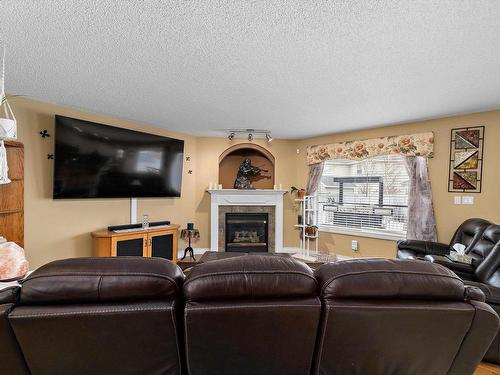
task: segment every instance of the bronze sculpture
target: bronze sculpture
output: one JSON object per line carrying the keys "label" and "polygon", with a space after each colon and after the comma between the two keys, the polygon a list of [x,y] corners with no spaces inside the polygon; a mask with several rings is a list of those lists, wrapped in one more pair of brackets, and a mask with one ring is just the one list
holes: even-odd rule
{"label": "bronze sculpture", "polygon": [[251,165],[251,159],[245,159],[241,164],[238,170],[237,177],[234,184],[234,189],[255,189],[251,182],[249,178],[254,177],[260,176],[261,172],[266,172],[268,171]]}

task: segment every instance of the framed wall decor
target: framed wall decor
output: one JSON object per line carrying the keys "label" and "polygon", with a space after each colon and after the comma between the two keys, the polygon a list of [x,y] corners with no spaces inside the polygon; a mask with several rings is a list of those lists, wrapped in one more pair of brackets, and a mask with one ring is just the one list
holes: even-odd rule
{"label": "framed wall decor", "polygon": [[463,128],[451,129],[450,157],[449,170],[449,177],[448,192],[457,192],[480,193],[482,186],[483,151],[484,145],[484,136],[485,126],[476,126]]}

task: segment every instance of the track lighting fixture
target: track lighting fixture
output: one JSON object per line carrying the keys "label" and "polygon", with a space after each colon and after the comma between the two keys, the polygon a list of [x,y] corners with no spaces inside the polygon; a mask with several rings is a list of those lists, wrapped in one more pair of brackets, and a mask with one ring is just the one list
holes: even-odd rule
{"label": "track lighting fixture", "polygon": [[246,137],[249,142],[252,142],[256,138],[265,138],[269,144],[273,139],[271,135],[271,131],[267,130],[257,129],[252,129],[248,128],[246,129],[227,129],[227,136],[228,140],[232,141],[237,137]]}

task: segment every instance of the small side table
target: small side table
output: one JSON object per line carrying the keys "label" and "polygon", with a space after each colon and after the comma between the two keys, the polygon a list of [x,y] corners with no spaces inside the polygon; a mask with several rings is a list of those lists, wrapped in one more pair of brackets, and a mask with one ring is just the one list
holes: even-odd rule
{"label": "small side table", "polygon": [[194,252],[193,248],[191,246],[191,242],[194,238],[194,240],[198,240],[200,238],[200,234],[198,229],[182,229],[181,232],[181,239],[189,241],[188,242],[188,247],[186,247],[184,254],[181,260],[185,259],[188,253],[191,258],[195,261]]}

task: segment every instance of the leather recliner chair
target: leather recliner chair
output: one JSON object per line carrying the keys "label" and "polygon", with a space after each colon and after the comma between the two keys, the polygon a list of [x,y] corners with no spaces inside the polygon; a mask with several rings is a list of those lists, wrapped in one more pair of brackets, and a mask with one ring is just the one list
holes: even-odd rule
{"label": "leather recliner chair", "polygon": [[19,305],[15,307],[8,317],[30,371],[35,374],[178,374],[181,366],[177,313],[180,309],[181,286],[184,276],[180,268],[170,262],[155,258],[123,257],[108,258],[85,258],[56,261],[39,268],[24,281],[21,289]]}
{"label": "leather recliner chair", "polygon": [[[431,259],[431,260],[452,270],[469,285],[475,286],[481,289],[485,295],[485,300],[498,314],[500,311],[500,225],[488,223],[487,221],[480,219],[470,219],[463,223],[455,235],[450,245],[454,243],[463,243],[467,245],[466,252],[473,259],[470,265],[447,260]],[[500,333],[498,333],[493,341],[484,358],[484,360],[495,363],[500,363]],[[413,250],[407,250],[411,247],[416,248],[420,246],[421,241],[402,241],[398,243],[398,257],[411,254],[411,258],[415,258],[417,254],[421,255],[424,254]],[[436,246],[432,243],[428,243],[427,249],[431,249],[444,248],[440,245]],[[450,253],[445,251],[440,255]]]}
{"label": "leather recliner chair", "polygon": [[466,246],[466,254],[470,251],[481,237],[484,231],[491,223],[486,220],[478,218],[472,218],[463,222],[456,231],[449,244],[417,240],[401,240],[397,242],[397,257],[401,259],[422,259],[427,255],[445,255],[449,254],[455,244],[459,243]]}
{"label": "leather recliner chair", "polygon": [[305,264],[288,257],[247,255],[241,257],[204,263],[195,267],[187,277],[184,286],[184,295],[186,302],[184,315],[187,362],[189,375],[253,374],[298,375],[308,374],[311,368],[320,315],[321,305],[316,293],[317,283],[310,268]]}
{"label": "leather recliner chair", "polygon": [[449,270],[433,263],[423,262],[373,259],[348,261],[323,265],[314,272],[319,282],[320,297],[324,305],[316,360],[317,374],[424,374],[429,375],[452,374],[472,374],[499,327],[496,315],[489,306],[475,299],[485,299],[477,289],[466,289],[462,280]]}
{"label": "leather recliner chair", "polygon": [[440,264],[454,271],[459,276],[465,279],[473,278],[477,268],[481,266],[494,247],[500,244],[500,225],[492,224],[486,227],[479,238],[474,243],[474,244],[466,249],[466,254],[470,256],[472,260],[471,264],[462,263],[458,262],[454,262],[446,258],[444,259],[437,257],[429,257],[434,262]]}

